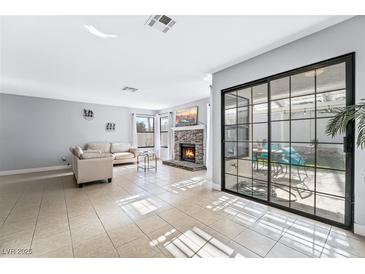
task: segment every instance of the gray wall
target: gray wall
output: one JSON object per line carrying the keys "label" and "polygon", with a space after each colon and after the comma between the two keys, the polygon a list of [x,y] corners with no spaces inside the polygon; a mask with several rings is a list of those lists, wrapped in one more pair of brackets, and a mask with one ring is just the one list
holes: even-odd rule
{"label": "gray wall", "polygon": [[[83,146],[85,143],[93,141],[117,141],[132,142],[131,129],[131,113],[135,111],[139,113],[154,114],[154,111],[142,110],[93,104],[47,99],[32,97],[9,95],[0,93],[0,171],[44,167],[59,165],[63,165],[61,158],[63,156],[69,157],[68,147],[75,145]],[[84,108],[93,110],[95,117],[93,120],[85,120],[81,114]],[[112,122],[116,123],[116,130],[111,132],[106,131],[105,127],[107,122]]]}
{"label": "gray wall", "polygon": [[[213,86],[212,97],[213,109],[213,173],[214,187],[219,189],[221,182],[221,104],[220,91],[225,88],[251,81],[306,65],[352,52],[356,52],[356,101],[359,102],[361,98],[365,98],[365,16],[358,16],[349,20],[281,47],[231,67],[216,73],[213,76]],[[365,171],[364,167],[365,157],[365,152],[356,148],[355,159],[355,231],[365,233],[365,188],[364,177]]]}

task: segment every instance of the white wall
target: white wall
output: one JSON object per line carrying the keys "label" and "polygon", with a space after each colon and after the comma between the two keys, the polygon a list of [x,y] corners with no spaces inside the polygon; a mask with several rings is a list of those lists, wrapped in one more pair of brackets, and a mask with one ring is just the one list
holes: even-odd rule
{"label": "white wall", "polygon": [[[131,130],[132,118],[131,113],[135,112],[143,114],[154,114],[154,111],[134,109],[93,104],[92,104],[14,95],[0,94],[0,171],[47,167],[51,166],[64,165],[60,157],[68,158],[70,154],[69,147],[75,145],[84,146],[86,142],[99,141],[113,141],[132,142]],[[82,115],[84,108],[93,110],[95,116],[93,120],[85,120]],[[106,122],[112,122],[116,124],[116,131],[106,131]]]}
{"label": "white wall", "polygon": [[[213,74],[213,145],[213,174],[214,188],[220,189],[221,183],[221,90],[233,86],[251,81],[296,68],[352,52],[356,52],[356,64],[355,73],[356,81],[355,85],[356,101],[359,102],[361,98],[365,98],[365,16],[358,16],[349,20],[281,47],[246,61]],[[356,148],[355,155],[355,232],[365,234],[365,184],[364,180],[365,170],[365,152]]]}

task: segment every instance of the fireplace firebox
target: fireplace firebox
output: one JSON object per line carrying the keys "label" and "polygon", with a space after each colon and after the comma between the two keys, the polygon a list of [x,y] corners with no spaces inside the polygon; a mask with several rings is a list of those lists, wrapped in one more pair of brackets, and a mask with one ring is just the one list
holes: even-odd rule
{"label": "fireplace firebox", "polygon": [[196,156],[195,149],[195,144],[185,144],[181,143],[180,145],[181,157],[180,156],[181,161],[186,161],[195,163],[195,154]]}

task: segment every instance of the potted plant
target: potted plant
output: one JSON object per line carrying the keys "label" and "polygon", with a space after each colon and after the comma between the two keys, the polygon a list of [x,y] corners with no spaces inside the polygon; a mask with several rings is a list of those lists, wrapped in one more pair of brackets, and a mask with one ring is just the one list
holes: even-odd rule
{"label": "potted plant", "polygon": [[357,127],[358,131],[357,136],[357,147],[363,149],[365,146],[365,99],[362,99],[361,102],[355,105],[352,105],[345,107],[331,109],[331,113],[335,113],[335,116],[330,119],[327,125],[326,130],[326,134],[332,137],[339,133],[344,133],[349,123],[353,121],[357,121]]}

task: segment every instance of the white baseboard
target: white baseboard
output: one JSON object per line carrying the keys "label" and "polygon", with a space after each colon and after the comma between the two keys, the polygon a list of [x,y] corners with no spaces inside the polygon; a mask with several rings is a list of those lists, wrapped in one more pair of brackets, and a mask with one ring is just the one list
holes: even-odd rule
{"label": "white baseboard", "polygon": [[16,170],[12,170],[0,171],[0,176],[13,175],[19,174],[30,173],[46,171],[58,170],[70,168],[72,166],[65,165],[62,165],[58,166],[53,166],[36,168],[20,169]]}
{"label": "white baseboard", "polygon": [[216,190],[221,191],[221,185],[219,184],[215,184],[213,181],[212,186],[213,190]]}
{"label": "white baseboard", "polygon": [[354,233],[360,235],[365,236],[365,225],[356,224],[355,222],[354,227]]}

